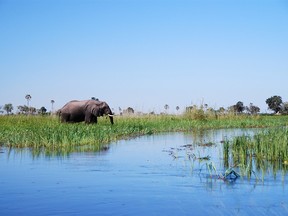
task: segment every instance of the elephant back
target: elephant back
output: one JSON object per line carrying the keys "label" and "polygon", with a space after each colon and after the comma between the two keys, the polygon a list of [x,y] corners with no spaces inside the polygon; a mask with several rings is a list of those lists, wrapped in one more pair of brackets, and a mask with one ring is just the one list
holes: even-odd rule
{"label": "elephant back", "polygon": [[83,107],[84,107],[86,102],[77,100],[71,100],[62,107],[61,110],[62,113],[68,113],[75,112],[80,113],[78,112],[82,111]]}

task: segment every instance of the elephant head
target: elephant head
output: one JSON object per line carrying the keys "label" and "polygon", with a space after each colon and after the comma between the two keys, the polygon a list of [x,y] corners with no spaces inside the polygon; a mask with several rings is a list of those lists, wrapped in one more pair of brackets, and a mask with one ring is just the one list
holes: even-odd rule
{"label": "elephant head", "polygon": [[91,114],[92,112],[95,117],[96,115],[96,118],[104,115],[108,115],[110,120],[111,124],[114,124],[113,118],[113,114],[110,108],[107,103],[102,101],[98,101],[92,100],[93,101],[89,101],[91,102],[91,108],[92,106]]}

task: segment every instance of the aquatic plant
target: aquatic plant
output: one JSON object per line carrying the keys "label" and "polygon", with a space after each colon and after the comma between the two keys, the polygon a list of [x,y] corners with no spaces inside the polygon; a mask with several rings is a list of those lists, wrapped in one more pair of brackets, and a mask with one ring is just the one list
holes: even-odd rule
{"label": "aquatic plant", "polygon": [[[233,140],[225,142],[223,146],[224,150],[224,159],[227,160],[225,164],[229,166],[236,165],[240,167],[241,173],[249,178],[253,175],[258,179],[259,179],[255,171],[262,172],[262,179],[266,172],[269,172],[271,168],[275,177],[278,170],[283,170],[286,174],[288,167],[285,165],[288,158],[288,127],[277,127],[279,128],[268,129],[261,131],[253,136],[243,136],[235,137]],[[231,158],[230,162],[227,161]]]}
{"label": "aquatic plant", "polygon": [[[212,162],[207,162],[201,166],[199,173],[201,173],[204,165],[206,166],[206,170],[208,170],[210,177],[213,178],[220,179],[224,181],[234,182],[237,178],[241,177],[241,175],[237,172],[233,169],[235,168],[229,168],[225,170],[224,174],[218,172],[216,167],[214,163],[211,161]],[[214,176],[213,174],[214,172]]]}

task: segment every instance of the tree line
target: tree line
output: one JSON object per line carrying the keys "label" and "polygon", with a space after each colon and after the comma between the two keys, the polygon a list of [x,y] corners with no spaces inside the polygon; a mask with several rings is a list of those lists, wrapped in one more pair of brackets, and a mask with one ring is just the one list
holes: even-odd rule
{"label": "tree line", "polygon": [[[252,103],[249,104],[249,106],[245,106],[243,102],[239,101],[235,104],[230,106],[226,109],[224,107],[220,107],[217,111],[212,108],[209,108],[207,104],[201,105],[201,109],[212,111],[220,113],[229,112],[240,114],[244,112],[254,115],[260,113],[260,108]],[[288,102],[283,102],[282,97],[277,95],[267,98],[265,101],[268,107],[268,109],[274,112],[274,114],[288,114]],[[27,101],[27,105],[21,105],[17,106],[17,114],[41,114],[43,115],[48,114],[47,109],[43,106],[38,109],[30,106],[30,101],[32,98],[30,94],[28,94],[24,97]],[[9,103],[2,106],[0,106],[0,113],[6,112],[7,115],[11,114],[14,109],[13,104]],[[130,113],[134,113],[134,109],[130,107],[124,112]],[[195,105],[186,107],[186,111],[190,110],[195,109]],[[164,108],[166,114],[170,106],[165,103]],[[53,106],[55,102],[54,100],[51,100],[51,113],[53,113]],[[175,106],[177,111],[180,109],[179,106]],[[90,99],[98,100],[94,96]],[[118,109],[121,110],[121,108]]]}
{"label": "tree line", "polygon": [[[47,109],[43,106],[39,109],[34,108],[36,107],[31,107],[30,105],[30,101],[32,98],[33,97],[29,94],[27,94],[26,93],[25,98],[27,101],[27,105],[21,105],[17,106],[17,114],[41,114],[43,115],[48,114],[47,111]],[[10,103],[9,103],[2,106],[0,106],[0,113],[2,113],[6,112],[7,115],[12,114],[12,112],[14,109],[13,105]],[[53,106],[55,102],[54,100],[51,100],[51,114],[53,111]]]}

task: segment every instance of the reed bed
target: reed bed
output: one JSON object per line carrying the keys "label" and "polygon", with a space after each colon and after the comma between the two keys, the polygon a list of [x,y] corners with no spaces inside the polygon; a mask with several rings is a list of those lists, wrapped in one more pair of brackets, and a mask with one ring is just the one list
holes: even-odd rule
{"label": "reed bed", "polygon": [[272,128],[259,132],[252,137],[248,136],[242,136],[236,137],[232,140],[224,143],[224,159],[228,161],[231,157],[231,163],[226,162],[227,166],[239,166],[242,174],[249,177],[253,174],[256,175],[256,171],[262,173],[262,179],[267,172],[273,172],[274,176],[276,176],[277,171],[282,170],[285,174],[288,169],[288,127],[279,127],[277,128]]}
{"label": "reed bed", "polygon": [[237,116],[226,118],[193,119],[184,115],[156,115],[134,116],[114,116],[115,124],[112,126],[106,118],[99,118],[98,124],[93,124],[89,125],[82,123],[66,124],[60,123],[59,118],[48,116],[28,116],[14,115],[12,116],[0,116],[0,144],[8,147],[23,148],[32,148],[36,151],[43,149],[50,152],[56,151],[57,152],[70,152],[76,149],[77,151],[82,147],[85,149],[101,150],[109,143],[120,140],[142,135],[146,135],[164,132],[189,131],[202,129],[223,128],[241,128],[268,127],[283,126],[287,125],[288,120],[288,116]]}

